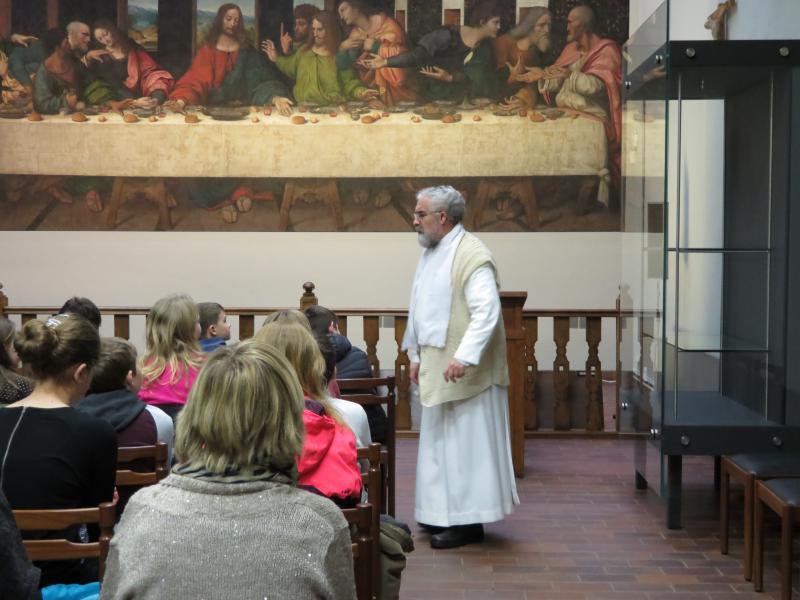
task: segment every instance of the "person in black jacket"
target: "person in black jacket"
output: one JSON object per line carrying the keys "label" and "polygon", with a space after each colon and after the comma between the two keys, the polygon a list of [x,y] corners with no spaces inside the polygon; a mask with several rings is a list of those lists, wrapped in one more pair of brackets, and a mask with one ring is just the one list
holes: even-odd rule
{"label": "person in black jacket", "polygon": [[[336,379],[372,378],[373,373],[366,354],[362,349],[353,346],[347,338],[338,331],[338,318],[334,312],[324,307],[318,305],[307,308],[304,312],[310,323],[312,331],[319,335],[327,335],[336,353]],[[386,438],[387,419],[386,414],[381,406],[364,406],[368,418],[371,437],[374,442],[384,442]],[[363,393],[374,393],[374,390],[364,390]]]}
{"label": "person in black jacket", "polygon": [[20,533],[17,528],[10,505],[4,494],[0,490],[0,539],[4,540],[0,545],[0,591],[0,600],[41,600],[41,594],[39,590],[40,570],[32,564],[27,555],[23,545]]}

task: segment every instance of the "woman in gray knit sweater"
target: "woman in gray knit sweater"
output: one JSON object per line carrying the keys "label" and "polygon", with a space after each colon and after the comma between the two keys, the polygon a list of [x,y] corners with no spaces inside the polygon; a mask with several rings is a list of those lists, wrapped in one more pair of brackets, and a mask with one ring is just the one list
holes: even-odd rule
{"label": "woman in gray knit sweater", "polygon": [[160,484],[141,490],[132,497],[113,536],[101,595],[102,599],[133,599],[220,598],[352,599],[356,597],[349,530],[341,511],[330,500],[296,488],[295,457],[301,453],[304,432],[302,419],[303,395],[298,380],[285,358],[269,346],[252,340],[214,352],[202,369],[177,422],[176,452],[181,462]]}

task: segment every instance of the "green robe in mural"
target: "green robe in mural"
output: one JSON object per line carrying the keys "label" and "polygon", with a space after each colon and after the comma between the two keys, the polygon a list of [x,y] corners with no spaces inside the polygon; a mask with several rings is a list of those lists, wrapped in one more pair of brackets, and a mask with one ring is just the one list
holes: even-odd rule
{"label": "green robe in mural", "polygon": [[276,64],[280,71],[295,81],[293,91],[296,101],[300,103],[314,103],[326,105],[335,105],[352,100],[357,100],[366,89],[352,68],[338,69],[335,56],[319,56],[311,50],[304,48],[290,55],[278,57]]}

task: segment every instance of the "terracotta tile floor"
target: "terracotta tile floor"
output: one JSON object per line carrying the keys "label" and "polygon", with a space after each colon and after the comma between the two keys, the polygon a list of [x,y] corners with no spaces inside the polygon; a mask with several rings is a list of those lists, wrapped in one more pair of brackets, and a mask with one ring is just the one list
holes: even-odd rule
{"label": "terracotta tile floor", "polygon": [[[652,491],[638,492],[633,488],[632,441],[599,439],[529,439],[526,446],[526,477],[517,481],[521,504],[513,515],[504,521],[487,526],[487,542],[454,550],[431,550],[428,535],[417,528],[413,518],[414,480],[417,440],[398,439],[398,516],[412,526],[416,545],[402,578],[402,600],[476,599],[553,600],[641,599],[646,600],[720,600],[729,598],[769,600],[778,598],[778,519],[768,520],[765,593],[756,594],[742,576],[741,553],[742,499],[740,489],[733,487],[731,554],[720,555],[718,541],[718,500],[713,488],[713,463],[709,457],[687,458],[684,463],[684,530],[670,531],[664,526],[664,505]],[[796,562],[794,568],[796,598],[798,575]]]}

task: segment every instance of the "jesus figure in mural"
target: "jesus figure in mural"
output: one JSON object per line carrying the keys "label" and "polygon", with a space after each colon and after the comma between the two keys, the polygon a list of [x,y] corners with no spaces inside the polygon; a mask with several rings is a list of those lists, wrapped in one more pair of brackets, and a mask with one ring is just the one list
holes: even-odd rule
{"label": "jesus figure in mural", "polygon": [[199,48],[190,68],[178,81],[170,95],[170,100],[173,107],[181,110],[187,105],[211,104],[218,105],[233,102],[261,105],[273,104],[281,114],[291,114],[291,104],[288,91],[275,69],[261,54],[254,49],[247,38],[241,8],[235,4],[223,4],[219,9],[203,45]]}

